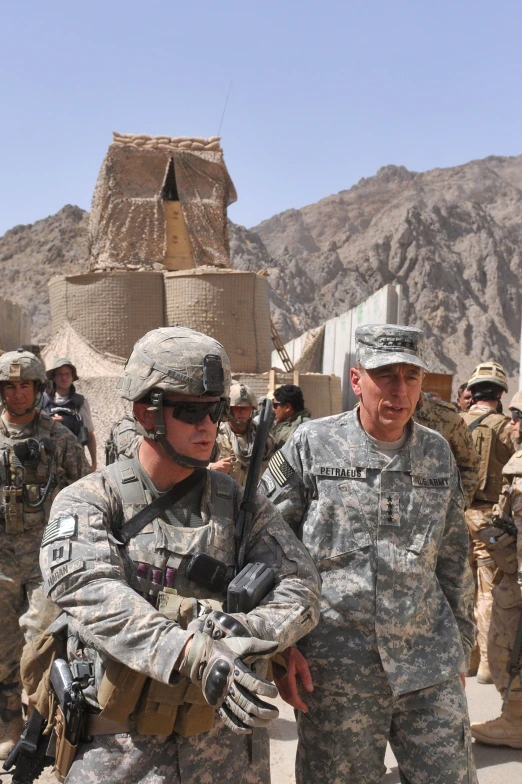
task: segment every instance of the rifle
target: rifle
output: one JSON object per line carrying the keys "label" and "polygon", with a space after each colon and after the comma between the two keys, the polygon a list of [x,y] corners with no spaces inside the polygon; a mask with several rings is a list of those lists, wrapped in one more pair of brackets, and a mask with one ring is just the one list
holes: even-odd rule
{"label": "rifle", "polygon": [[260,411],[245,488],[244,495],[234,533],[236,542],[236,575],[229,585],[227,593],[227,611],[246,613],[258,605],[271,589],[275,580],[274,570],[261,563],[245,564],[246,548],[255,507],[254,501],[266,445],[273,419],[273,411],[271,402],[267,397],[260,406]]}
{"label": "rifle", "polygon": [[506,708],[509,699],[509,695],[513,681],[517,676],[521,674],[522,666],[522,610],[521,612],[513,646],[507,668],[507,672],[510,676],[503,700],[502,709],[503,713]]}
{"label": "rifle", "polygon": [[51,666],[50,682],[58,703],[56,708],[55,721],[52,732],[48,727],[48,723],[35,708],[30,718],[24,725],[20,739],[5,761],[2,769],[9,771],[14,765],[12,784],[32,784],[47,765],[52,764],[54,757],[55,773],[59,781],[63,782],[72,764],[80,737],[85,714],[85,700],[79,682],[73,679],[68,663],[62,659],[56,659]]}

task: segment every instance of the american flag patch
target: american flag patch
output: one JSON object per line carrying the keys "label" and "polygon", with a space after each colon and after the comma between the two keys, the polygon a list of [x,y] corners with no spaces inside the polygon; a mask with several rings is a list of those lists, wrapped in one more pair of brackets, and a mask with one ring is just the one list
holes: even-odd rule
{"label": "american flag patch", "polygon": [[268,468],[271,474],[279,486],[283,486],[295,472],[293,467],[288,462],[282,452],[278,451],[273,455],[268,464]]}
{"label": "american flag patch", "polygon": [[43,547],[59,539],[66,539],[75,535],[77,531],[77,517],[74,515],[66,515],[50,522],[45,528],[41,546]]}

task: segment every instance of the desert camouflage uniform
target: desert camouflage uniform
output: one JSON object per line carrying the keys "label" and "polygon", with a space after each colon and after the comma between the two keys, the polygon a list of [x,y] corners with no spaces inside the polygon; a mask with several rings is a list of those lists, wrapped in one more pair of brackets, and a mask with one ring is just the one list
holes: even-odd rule
{"label": "desert camouflage uniform", "polygon": [[[84,479],[60,493],[53,506],[50,526],[62,527],[61,519],[77,518],[70,536],[62,541],[51,541],[42,548],[41,565],[51,598],[67,613],[74,639],[69,641],[70,661],[82,657],[93,663],[93,674],[85,691],[92,712],[98,710],[97,688],[107,660],[116,660],[165,685],[190,634],[154,608],[142,594],[156,598],[168,568],[177,569],[172,587],[182,596],[223,600],[223,595],[216,595],[188,580],[184,572],[190,555],[201,550],[233,567],[235,555],[234,524],[244,490],[226,475],[208,470],[198,495],[188,506],[186,498],[145,527],[124,546],[118,546],[112,532],[158,494],[137,460],[122,461]],[[67,778],[68,784],[99,781],[124,784],[147,782],[177,784],[225,783],[265,784],[270,781],[267,732],[261,729],[262,750],[260,763],[250,764],[248,736],[234,734],[217,719],[211,731],[187,739],[174,732],[167,739],[140,735],[131,720],[130,732],[114,735],[95,735],[93,743],[83,744]],[[304,547],[284,523],[278,511],[262,496],[257,497],[247,551],[247,561],[265,562],[276,570],[276,587],[246,618],[257,637],[277,641],[282,650],[314,627],[318,617],[320,588],[317,574]],[[136,501],[124,504],[112,471],[118,467],[130,485]],[[149,565],[149,578],[141,577],[140,564]]]}
{"label": "desert camouflage uniform", "polygon": [[448,441],[460,473],[462,486],[468,508],[471,504],[480,481],[478,471],[480,463],[480,458],[474,446],[471,433],[460,416],[451,405],[443,401],[432,400],[423,391],[414,414],[414,420],[424,426],[437,431]]}
{"label": "desert camouflage uniform", "polygon": [[451,784],[477,782],[472,761],[467,707],[459,673],[465,671],[474,636],[472,620],[473,582],[467,559],[468,535],[464,520],[464,501],[452,452],[439,434],[413,423],[407,442],[391,461],[372,446],[354,411],[304,424],[287,444],[272,457],[260,487],[277,506],[311,553],[323,580],[321,620],[317,628],[301,640],[298,647],[308,660],[314,682],[314,693],[304,697],[310,711],[298,714],[299,741],[296,771],[297,784],[321,782],[325,784],[376,784],[386,770],[383,763],[387,739],[391,744],[404,777],[416,784]]}
{"label": "desert camouflage uniform", "polygon": [[[513,562],[513,573],[504,573],[493,589],[493,601],[491,621],[488,639],[489,664],[495,685],[502,694],[506,688],[509,677],[506,669],[522,609],[522,585],[518,583],[517,570],[522,577],[522,451],[517,451],[503,468],[504,480],[503,491],[498,504],[493,511],[495,516],[511,518],[518,531],[516,547],[518,560]],[[519,676],[512,684],[509,695],[509,700],[522,702],[522,684]]]}
{"label": "desert camouflage uniform", "polygon": [[281,421],[282,422],[275,421],[271,429],[271,435],[274,441],[274,449],[277,450],[281,448],[300,425],[305,422],[310,421],[311,415],[307,409],[302,409],[304,410],[295,413],[288,419]]}
{"label": "desert camouflage uniform", "polygon": [[[20,709],[21,686],[19,672],[19,660],[24,641],[32,638],[57,616],[57,608],[44,596],[38,558],[43,530],[47,522],[53,494],[39,511],[24,510],[24,532],[15,534],[6,533],[4,516],[0,513],[0,615],[2,626],[0,638],[0,718],[5,722],[10,721],[13,716],[4,714],[3,707],[7,700],[11,713],[18,713]],[[40,440],[50,438],[56,446],[54,454],[55,477],[53,486],[58,490],[88,473],[90,469],[84,456],[83,449],[73,434],[65,427],[51,418],[44,412],[37,410],[33,421],[23,426],[13,426],[2,417],[0,421],[0,478],[4,467],[4,457],[13,443],[32,438]],[[4,504],[4,477],[0,484],[0,506]]]}
{"label": "desert camouflage uniform", "polygon": [[[245,487],[255,435],[256,424],[250,421],[244,434],[235,434],[228,422],[221,423],[217,435],[215,450],[212,457],[212,462],[216,462],[220,459],[230,457],[234,458],[229,475],[241,485]],[[274,440],[269,434],[264,454],[263,469],[266,468],[267,462],[274,450]]]}
{"label": "desert camouflage uniform", "polygon": [[[481,483],[475,494],[475,498],[470,508],[466,509],[466,519],[471,539],[471,560],[476,576],[475,618],[477,627],[477,641],[482,666],[488,667],[488,638],[493,600],[492,595],[495,580],[500,581],[501,575],[485,546],[478,537],[479,530],[490,524],[493,512],[493,507],[502,489],[502,469],[516,449],[509,417],[494,412],[487,406],[479,403],[473,405],[463,416],[464,421],[469,425],[479,417],[490,411],[490,415],[485,418],[482,427],[488,427],[494,430],[497,437],[495,441],[496,449],[490,460],[485,459],[480,467]],[[481,425],[474,430],[475,439],[482,439]]]}

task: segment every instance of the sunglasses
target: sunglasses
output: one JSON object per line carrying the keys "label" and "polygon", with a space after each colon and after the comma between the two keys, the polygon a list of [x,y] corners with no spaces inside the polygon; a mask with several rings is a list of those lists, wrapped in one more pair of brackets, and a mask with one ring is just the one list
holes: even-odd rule
{"label": "sunglasses", "polygon": [[226,402],[222,400],[214,402],[175,402],[167,400],[163,400],[163,406],[168,407],[173,409],[172,414],[173,418],[177,419],[186,423],[194,425],[204,420],[208,414],[213,424],[218,422],[225,410],[226,406]]}
{"label": "sunglasses", "polygon": [[511,419],[516,422],[520,420],[522,416],[522,412],[520,410],[516,409],[511,409],[510,411]]}
{"label": "sunglasses", "polygon": [[275,408],[281,407],[283,404],[279,402],[275,401],[272,402],[272,407]]}

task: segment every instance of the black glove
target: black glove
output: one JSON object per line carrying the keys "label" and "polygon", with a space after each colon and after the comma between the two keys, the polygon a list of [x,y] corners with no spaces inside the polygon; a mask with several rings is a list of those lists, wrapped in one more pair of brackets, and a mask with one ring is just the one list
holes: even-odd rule
{"label": "black glove", "polygon": [[277,649],[277,643],[250,637],[231,637],[221,640],[200,632],[195,632],[189,652],[179,667],[179,672],[201,686],[204,698],[211,707],[219,709],[219,713],[226,726],[236,733],[245,734],[251,733],[252,727],[267,727],[270,721],[278,717],[278,710],[273,706],[263,701],[260,697],[276,698],[278,693],[276,686],[250,670],[243,662],[272,655]]}

